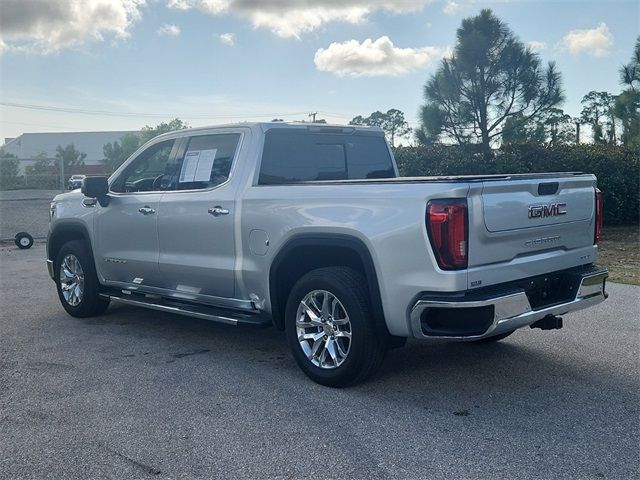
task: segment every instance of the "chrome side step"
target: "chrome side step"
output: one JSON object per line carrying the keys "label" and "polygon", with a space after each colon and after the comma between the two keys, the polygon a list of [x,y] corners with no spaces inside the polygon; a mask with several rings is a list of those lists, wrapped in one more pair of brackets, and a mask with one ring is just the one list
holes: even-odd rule
{"label": "chrome side step", "polygon": [[272,324],[270,317],[259,312],[254,313],[243,311],[238,311],[194,304],[161,298],[155,295],[133,294],[113,293],[103,293],[100,295],[114,302],[171,313],[193,317],[225,324],[239,326],[267,327]]}

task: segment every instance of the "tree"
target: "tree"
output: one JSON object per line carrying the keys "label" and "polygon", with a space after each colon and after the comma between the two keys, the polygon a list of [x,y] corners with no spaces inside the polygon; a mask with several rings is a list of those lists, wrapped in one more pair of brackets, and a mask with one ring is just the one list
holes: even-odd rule
{"label": "tree", "polygon": [[502,129],[502,143],[506,145],[523,144],[536,144],[540,145],[545,143],[545,136],[544,125],[539,122],[527,122],[523,114],[518,114],[507,118]]}
{"label": "tree", "polygon": [[[596,143],[615,143],[615,123],[613,115],[613,110],[615,97],[609,93],[604,91],[599,92],[595,91],[591,91],[585,95],[581,101],[583,108],[581,114],[581,119],[582,123],[590,125],[593,131],[593,141]],[[605,136],[604,126],[608,127],[607,135]]]}
{"label": "tree", "polygon": [[73,167],[84,166],[84,160],[88,154],[78,151],[73,144],[69,144],[65,147],[59,146],[56,149],[56,153],[55,158],[57,159],[56,168],[59,171],[61,161],[64,165],[63,170],[66,176],[70,174]]}
{"label": "tree", "polygon": [[613,112],[614,117],[620,119],[622,126],[622,130],[621,141],[626,145],[631,145],[640,146],[640,37],[638,37],[630,63],[620,68],[621,85],[628,87],[622,93],[617,96],[614,103]]}
{"label": "tree", "polygon": [[640,92],[636,91],[629,87],[616,97],[614,108],[614,116],[621,120],[623,132],[621,136],[621,140],[623,144],[640,146]]}
{"label": "tree", "polygon": [[183,129],[189,128],[187,124],[178,118],[174,118],[168,122],[162,122],[154,127],[146,126],[141,129],[139,134],[126,134],[118,141],[108,143],[103,146],[104,159],[102,161],[105,166],[105,170],[110,174],[114,171],[125,161],[143,144],[149,140],[161,134]]}
{"label": "tree", "polygon": [[140,135],[130,133],[125,135],[118,141],[111,142],[104,145],[103,148],[104,157],[103,162],[106,172],[112,173],[139,148],[141,140]]}
{"label": "tree", "polygon": [[621,67],[619,71],[621,84],[628,86],[632,90],[637,92],[640,88],[640,35],[636,40],[634,51],[630,63]]}
{"label": "tree", "polygon": [[550,108],[545,115],[536,122],[524,121],[521,115],[516,115],[508,118],[505,122],[502,132],[502,144],[531,144],[551,146],[572,143],[575,137],[574,128],[574,121],[572,117],[559,108]]}
{"label": "tree", "polygon": [[574,142],[575,138],[574,127],[575,129],[574,120],[570,115],[565,113],[562,109],[556,108],[550,108],[544,120],[544,124],[546,131],[546,136],[548,144],[552,146],[563,144],[570,144]]}
{"label": "tree", "polygon": [[501,136],[506,120],[512,118],[511,126],[515,126],[516,118],[521,122],[534,121],[542,117],[549,109],[558,105],[564,100],[561,84],[561,76],[552,62],[543,67],[539,56],[521,42],[503,21],[498,18],[488,9],[483,9],[478,16],[464,19],[458,31],[455,49],[450,58],[443,59],[439,69],[429,79],[424,87],[425,104],[421,108],[422,127],[427,138],[437,138],[445,136],[460,144],[471,143],[480,143],[485,158],[491,156],[491,143]]}
{"label": "tree", "polygon": [[403,112],[397,109],[391,109],[384,113],[377,110],[367,117],[359,115],[353,118],[348,125],[361,125],[381,127],[387,136],[392,147],[395,146],[395,141],[397,137],[403,137],[411,134],[411,128],[406,120]]}
{"label": "tree", "polygon": [[19,161],[17,156],[4,151],[4,149],[0,148],[0,188],[4,189],[16,186],[19,174]]}
{"label": "tree", "polygon": [[391,109],[386,112],[384,121],[382,127],[385,132],[390,138],[390,143],[392,147],[394,147],[396,137],[404,137],[410,134],[412,130],[406,120],[403,112],[397,109]]}
{"label": "tree", "polygon": [[168,122],[163,122],[157,125],[156,127],[146,126],[141,129],[141,143],[145,143],[149,140],[161,134],[166,133],[173,131],[178,130],[189,128],[187,123],[178,118],[174,118]]}
{"label": "tree", "polygon": [[54,188],[57,184],[57,177],[51,174],[51,162],[44,152],[42,152],[35,157],[36,161],[31,165],[25,167],[25,186],[33,188]]}

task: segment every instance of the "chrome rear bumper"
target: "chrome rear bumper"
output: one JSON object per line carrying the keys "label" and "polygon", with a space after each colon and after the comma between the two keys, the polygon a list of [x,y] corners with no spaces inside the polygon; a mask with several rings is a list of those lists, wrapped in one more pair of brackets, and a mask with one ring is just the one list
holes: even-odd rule
{"label": "chrome rear bumper", "polygon": [[[533,309],[524,290],[477,300],[454,299],[448,300],[422,298],[415,303],[410,313],[411,325],[414,336],[420,339],[442,339],[460,341],[469,341],[483,339],[530,325],[550,315],[563,315],[570,312],[590,307],[604,301],[607,297],[605,286],[608,270],[599,267],[595,267],[582,275],[575,296],[572,300],[537,309]],[[423,315],[430,309],[482,308],[483,307],[493,307],[493,319],[488,328],[480,335],[463,335],[451,336],[426,334],[423,328]]]}

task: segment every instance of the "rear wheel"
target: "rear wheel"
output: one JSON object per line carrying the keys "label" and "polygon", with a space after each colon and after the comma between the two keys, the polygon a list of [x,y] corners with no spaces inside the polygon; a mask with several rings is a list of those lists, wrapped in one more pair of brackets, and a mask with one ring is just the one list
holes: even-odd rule
{"label": "rear wheel", "polygon": [[64,309],[71,315],[75,317],[88,317],[98,315],[104,312],[109,304],[109,300],[100,296],[99,291],[100,287],[91,253],[83,241],[75,240],[63,245],[58,254],[54,267],[55,278],[58,295]]}
{"label": "rear wheel", "polygon": [[363,381],[375,372],[381,363],[386,349],[384,339],[376,330],[371,313],[365,279],[357,272],[347,267],[328,267],[314,270],[303,276],[294,286],[288,298],[285,315],[285,327],[289,344],[297,364],[311,379],[323,385],[334,387],[343,387]]}
{"label": "rear wheel", "polygon": [[496,342],[501,340],[511,335],[516,330],[511,330],[513,331],[506,332],[495,336],[489,337],[482,339],[473,341],[472,343],[479,344],[487,344]]}

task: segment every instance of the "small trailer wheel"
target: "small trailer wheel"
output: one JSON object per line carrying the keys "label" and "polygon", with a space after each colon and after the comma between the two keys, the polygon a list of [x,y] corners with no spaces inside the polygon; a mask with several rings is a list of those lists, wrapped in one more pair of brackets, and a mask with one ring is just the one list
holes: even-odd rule
{"label": "small trailer wheel", "polygon": [[34,241],[33,237],[29,233],[25,232],[20,232],[15,235],[15,243],[18,248],[23,249],[29,249],[33,245]]}

